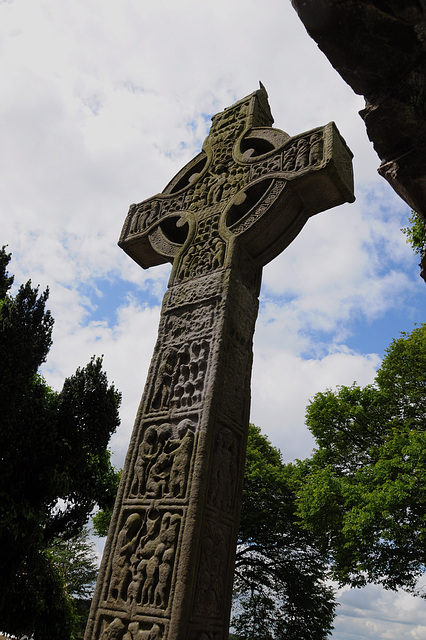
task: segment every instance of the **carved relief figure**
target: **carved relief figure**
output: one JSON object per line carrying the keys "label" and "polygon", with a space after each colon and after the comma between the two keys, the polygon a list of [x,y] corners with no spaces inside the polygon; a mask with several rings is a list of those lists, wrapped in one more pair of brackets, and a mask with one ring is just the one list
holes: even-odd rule
{"label": "carved relief figure", "polygon": [[137,622],[132,622],[128,624],[128,629],[123,638],[123,640],[140,640],[141,634],[140,636],[141,632],[139,629],[139,623]]}
{"label": "carved relief figure", "polygon": [[195,434],[195,425],[190,419],[184,419],[177,425],[177,432],[178,438],[173,438],[173,426],[167,422],[156,428],[152,426],[147,429],[143,440],[139,448],[139,455],[135,463],[132,482],[131,495],[144,495],[148,498],[156,499],[167,496],[178,498],[185,497],[187,481]]}
{"label": "carved relief figure", "polygon": [[179,376],[174,387],[171,403],[175,408],[190,407],[200,402],[204,385],[204,380],[207,367],[208,353],[208,342],[204,339],[202,342],[194,341],[191,345],[190,351],[186,352],[187,358],[183,359],[179,369]]}
{"label": "carved relief figure", "polygon": [[143,635],[141,635],[140,640],[161,640],[162,635],[160,626],[158,624],[154,624],[151,630],[150,631],[142,632]]}
{"label": "carved relief figure", "polygon": [[175,551],[173,547],[166,548],[162,556],[162,561],[158,569],[158,582],[154,594],[154,600],[155,606],[165,609],[167,605],[167,600],[173,566]]}
{"label": "carved relief figure", "polygon": [[311,135],[310,142],[309,165],[313,165],[320,161],[322,154],[322,134],[318,132]]}
{"label": "carved relief figure", "polygon": [[137,211],[137,205],[135,204],[131,204],[129,208],[129,210],[128,215],[131,216],[131,223],[130,227],[129,234],[132,234],[137,233],[139,226],[140,212]]}
{"label": "carved relief figure", "polygon": [[144,630],[140,629],[139,622],[130,622],[127,627],[123,623],[119,618],[115,618],[106,628],[101,636],[101,640],[161,640],[162,634],[160,626],[157,624],[153,624],[149,630]]}
{"label": "carved relief figure", "polygon": [[158,569],[164,552],[166,547],[161,541],[156,547],[154,555],[146,562],[145,569],[145,578],[141,595],[141,604],[151,604],[154,600],[153,596],[154,594],[154,590],[158,580]]}
{"label": "carved relief figure", "polygon": [[159,498],[164,494],[167,489],[167,483],[169,475],[170,461],[170,456],[167,450],[167,444],[173,433],[172,425],[165,423],[158,430],[158,440],[157,457],[155,462],[150,468],[146,483],[146,495],[149,497]]}
{"label": "carved relief figure", "polygon": [[297,143],[297,153],[295,163],[295,170],[297,171],[302,169],[309,165],[309,158],[310,146],[308,140],[305,138],[300,138]]}
{"label": "carved relief figure", "polygon": [[210,218],[203,219],[199,221],[196,238],[194,242],[188,249],[182,260],[178,276],[178,280],[182,281],[195,276],[205,274],[213,270],[223,266],[223,259],[225,251],[225,245],[218,232],[219,215],[215,215]]}
{"label": "carved relief figure", "polygon": [[189,467],[193,448],[194,438],[194,424],[188,419],[183,419],[178,426],[178,434],[180,441],[173,441],[175,448],[171,452],[172,461],[169,480],[168,494],[177,498],[184,497],[186,492]]}
{"label": "carved relief figure", "polygon": [[296,156],[296,152],[297,150],[295,145],[294,144],[284,151],[283,160],[283,171],[293,171],[294,169],[295,162]]}
{"label": "carved relief figure", "polygon": [[160,523],[160,515],[156,510],[152,509],[147,511],[143,527],[144,533],[141,537],[138,545],[130,560],[132,569],[132,579],[127,590],[126,599],[130,604],[140,601],[140,595],[146,573],[146,566],[149,558],[155,551],[156,543],[156,539],[159,533]]}
{"label": "carved relief figure", "polygon": [[176,367],[177,355],[177,349],[170,347],[166,349],[159,367],[153,392],[152,407],[156,409],[160,409],[167,408],[170,397],[173,375]]}
{"label": "carved relief figure", "polygon": [[126,628],[122,621],[118,618],[115,618],[112,622],[105,627],[101,636],[101,640],[122,640]]}
{"label": "carved relief figure", "polygon": [[130,494],[134,496],[142,495],[145,488],[148,475],[157,451],[157,434],[156,430],[152,425],[146,429],[143,440],[139,446],[138,453],[134,469],[134,476]]}
{"label": "carved relief figure", "polygon": [[225,249],[225,244],[221,238],[217,237],[212,240],[211,247],[211,253],[208,254],[208,262],[206,266],[208,270],[214,270],[222,267],[224,259]]}
{"label": "carved relief figure", "polygon": [[202,393],[204,388],[204,384],[207,367],[209,348],[209,344],[207,340],[202,340],[200,344],[199,351],[194,364],[196,364],[196,376],[194,372],[194,390],[192,400],[193,404],[201,403]]}
{"label": "carved relief figure", "polygon": [[207,205],[218,204],[222,198],[224,186],[227,180],[227,168],[224,164],[219,164],[216,170],[217,176],[210,187],[207,196]]}
{"label": "carved relief figure", "polygon": [[131,579],[130,562],[131,557],[135,550],[138,542],[138,536],[143,522],[140,514],[131,514],[127,519],[118,537],[116,547],[116,553],[113,560],[114,578],[112,579],[109,592],[111,597],[115,600],[121,599],[125,600],[125,594],[128,585]]}
{"label": "carved relief figure", "polygon": [[147,533],[141,539],[137,550],[132,559],[133,578],[129,585],[127,592],[127,599],[130,604],[134,602],[141,605],[147,605],[159,608],[166,608],[170,589],[175,555],[175,548],[181,519],[181,515],[166,512],[163,518],[159,529],[159,516],[151,521],[156,524],[147,529]]}

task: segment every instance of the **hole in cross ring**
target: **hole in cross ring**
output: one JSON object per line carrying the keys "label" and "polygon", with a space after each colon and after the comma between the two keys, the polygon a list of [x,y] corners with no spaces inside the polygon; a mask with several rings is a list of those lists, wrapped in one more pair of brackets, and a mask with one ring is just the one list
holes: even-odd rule
{"label": "hole in cross ring", "polygon": [[187,221],[183,224],[178,224],[182,219],[178,216],[172,216],[160,222],[160,227],[167,239],[173,243],[183,245],[187,238],[189,231],[189,227]]}

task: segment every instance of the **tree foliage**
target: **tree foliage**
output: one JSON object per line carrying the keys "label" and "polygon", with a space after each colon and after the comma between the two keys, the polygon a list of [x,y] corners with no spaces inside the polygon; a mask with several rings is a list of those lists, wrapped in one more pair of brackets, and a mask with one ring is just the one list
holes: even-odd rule
{"label": "tree foliage", "polygon": [[83,636],[88,616],[94,588],[98,573],[98,560],[94,549],[94,545],[89,538],[89,530],[85,526],[77,535],[70,539],[58,538],[54,539],[51,545],[45,552],[60,576],[72,608],[73,629],[74,635]]}
{"label": "tree foliage", "polygon": [[421,256],[424,254],[426,246],[426,231],[425,227],[426,223],[423,217],[412,210],[409,219],[409,226],[401,229],[402,232],[406,235],[407,241],[411,246],[415,253]]}
{"label": "tree foliage", "polygon": [[[99,509],[96,513],[92,515],[92,522],[94,534],[99,537],[106,537],[108,533],[110,523],[112,516],[113,511],[113,507],[103,509]],[[115,479],[116,487],[116,491],[118,490],[118,486],[121,478],[122,470],[117,470]]]}
{"label": "tree foliage", "polygon": [[35,640],[45,640],[69,637],[72,617],[65,587],[48,550],[58,538],[69,540],[80,533],[95,505],[109,508],[114,500],[116,488],[116,473],[110,462],[108,442],[119,423],[118,410],[121,396],[108,381],[100,358],[95,358],[65,381],[61,392],[56,392],[49,388],[39,373],[39,368],[45,361],[51,345],[53,320],[46,306],[48,291],[41,293],[28,282],[20,287],[14,297],[10,293],[14,278],[6,272],[11,257],[3,248],[0,252],[0,388],[0,456],[2,472],[0,478],[0,545],[2,549],[0,560],[0,617],[2,630],[14,633],[34,633]]}
{"label": "tree foliage", "polygon": [[307,409],[307,424],[315,437],[318,447],[311,459],[299,464],[300,482],[299,514],[304,527],[322,538],[324,548],[332,557],[334,576],[343,584],[362,586],[369,582],[378,583],[389,589],[403,588],[416,594],[418,578],[424,573],[426,562],[426,325],[422,325],[391,343],[376,377],[375,384],[361,388],[355,385],[317,394]]}
{"label": "tree foliage", "polygon": [[318,547],[314,536],[297,525],[295,512],[296,495],[295,470],[293,466],[283,464],[279,450],[273,447],[257,426],[250,425],[244,484],[244,489],[234,583],[234,614],[232,623],[236,633],[245,638],[260,640],[321,640],[327,637],[333,623],[335,604],[333,590],[323,582],[327,574],[327,560]]}

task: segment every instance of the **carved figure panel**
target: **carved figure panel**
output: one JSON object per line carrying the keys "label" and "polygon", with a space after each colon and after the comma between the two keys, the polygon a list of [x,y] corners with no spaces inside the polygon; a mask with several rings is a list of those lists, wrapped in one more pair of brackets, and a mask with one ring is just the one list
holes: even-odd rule
{"label": "carved figure panel", "polygon": [[154,387],[151,406],[153,410],[162,410],[170,408],[176,409],[194,407],[201,402],[206,376],[209,351],[209,340],[195,340],[191,342],[186,342],[179,348],[170,347],[165,350],[160,363],[156,380]]}
{"label": "carved figure panel", "polygon": [[228,420],[235,420],[236,424],[240,424],[240,418],[246,405],[246,396],[244,390],[249,389],[249,385],[251,368],[251,349],[237,345],[233,340],[228,340],[224,366],[224,383],[221,400],[220,413]]}
{"label": "carved figure panel", "polygon": [[100,636],[100,640],[161,640],[163,637],[163,632],[162,627],[158,624],[141,625],[139,622],[128,622],[117,617],[113,619],[106,618],[103,623],[103,628]]}
{"label": "carved figure panel", "polygon": [[128,214],[129,220],[127,231],[128,236],[140,233],[144,231],[152,225],[159,218],[160,212],[160,205],[158,200],[152,200],[147,202],[143,202],[139,204],[134,204],[130,205]]}
{"label": "carved figure panel", "polygon": [[111,621],[105,621],[103,630],[100,637],[101,640],[122,640],[124,634],[126,630],[126,626],[120,618],[116,618]]}
{"label": "carved figure panel", "polygon": [[174,436],[174,430],[172,424],[164,423],[158,426],[150,426],[145,430],[143,439],[139,446],[133,472],[130,490],[130,497],[139,497],[144,496],[148,499],[156,499],[166,497],[180,499],[185,497],[195,437],[195,424],[189,419],[182,419],[176,427],[177,437]]}
{"label": "carved figure panel", "polygon": [[[135,553],[131,559],[132,580],[129,584],[127,592],[127,603],[162,609],[167,608],[176,553],[176,547],[181,519],[179,514],[167,512],[162,516],[154,517],[148,522],[145,532],[141,537]],[[157,514],[153,512],[153,517]]]}
{"label": "carved figure panel", "polygon": [[173,286],[167,297],[167,310],[175,307],[199,304],[214,297],[219,297],[221,293],[223,284],[223,272],[218,271],[202,276],[198,277],[196,281],[187,281]]}
{"label": "carved figure panel", "polygon": [[144,518],[138,514],[133,514],[128,517],[123,528],[118,537],[116,557],[113,563],[113,572],[108,594],[108,602],[124,605],[126,609],[136,606],[147,606],[163,610],[167,608],[176,553],[176,548],[181,519],[181,514],[169,512],[162,514],[154,508],[146,511]]}
{"label": "carved figure panel", "polygon": [[181,281],[213,271],[223,266],[225,251],[225,244],[218,232],[219,220],[219,214],[199,220],[198,225],[197,232],[193,242],[189,247],[183,257],[177,277],[178,280]]}
{"label": "carved figure panel", "polygon": [[310,134],[300,137],[286,145],[281,153],[265,159],[255,164],[251,167],[250,176],[251,180],[255,180],[265,175],[276,173],[281,171],[291,173],[299,172],[308,168],[312,168],[322,160],[323,152],[323,131],[316,131]]}
{"label": "carved figure panel", "polygon": [[217,303],[213,302],[191,310],[176,312],[172,314],[163,316],[162,321],[162,327],[167,343],[179,343],[183,336],[188,339],[200,335],[208,335],[212,330],[216,316]]}
{"label": "carved figure panel", "polygon": [[137,548],[140,532],[143,525],[143,520],[141,515],[136,512],[128,516],[118,536],[115,549],[115,554],[112,561],[112,570],[113,572],[107,598],[116,601],[125,601],[129,581],[131,576],[130,571],[131,558]]}
{"label": "carved figure panel", "polygon": [[202,394],[204,387],[208,361],[209,347],[209,342],[206,340],[196,341],[192,342],[190,347],[182,358],[179,367],[178,376],[173,391],[173,395],[171,399],[171,405],[176,408],[187,407],[191,407],[200,403],[202,398]]}

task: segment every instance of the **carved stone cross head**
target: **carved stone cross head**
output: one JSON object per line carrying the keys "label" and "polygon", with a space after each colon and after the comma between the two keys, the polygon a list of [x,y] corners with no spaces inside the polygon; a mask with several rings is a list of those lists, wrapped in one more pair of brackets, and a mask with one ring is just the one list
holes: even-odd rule
{"label": "carved stone cross head", "polygon": [[236,240],[244,246],[255,263],[263,266],[281,252],[297,235],[309,217],[321,211],[353,200],[352,154],[341,137],[334,123],[291,137],[283,131],[271,127],[273,122],[265,88],[261,85],[260,89],[212,118],[212,127],[201,152],[180,171],[161,193],[131,206],[118,244],[144,269],[167,261],[174,262],[171,282],[183,281],[222,266],[227,259],[227,246]]}

